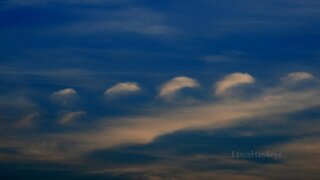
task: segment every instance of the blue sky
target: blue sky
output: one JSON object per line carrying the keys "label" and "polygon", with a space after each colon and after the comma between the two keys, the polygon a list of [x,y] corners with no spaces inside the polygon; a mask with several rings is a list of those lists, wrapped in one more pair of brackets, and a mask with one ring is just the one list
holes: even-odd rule
{"label": "blue sky", "polygon": [[[317,168],[319,164],[319,113],[320,81],[319,77],[320,37],[320,2],[315,0],[231,0],[227,1],[207,0],[198,1],[190,0],[162,1],[134,0],[2,0],[0,6],[0,179],[58,179],[229,179],[286,179],[298,178],[303,179],[320,178]],[[235,152],[254,152],[282,153],[281,158],[276,159],[271,157],[237,158],[231,156]]]}

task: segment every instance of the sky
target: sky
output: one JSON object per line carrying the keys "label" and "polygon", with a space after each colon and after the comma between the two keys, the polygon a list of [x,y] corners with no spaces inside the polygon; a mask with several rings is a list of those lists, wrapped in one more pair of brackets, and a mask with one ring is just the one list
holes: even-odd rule
{"label": "sky", "polygon": [[320,0],[230,0],[226,1],[210,0],[164,0],[160,1],[142,0],[1,0],[0,8],[0,179],[145,179],[149,180],[170,179],[293,179],[319,179],[320,155],[320,30]]}

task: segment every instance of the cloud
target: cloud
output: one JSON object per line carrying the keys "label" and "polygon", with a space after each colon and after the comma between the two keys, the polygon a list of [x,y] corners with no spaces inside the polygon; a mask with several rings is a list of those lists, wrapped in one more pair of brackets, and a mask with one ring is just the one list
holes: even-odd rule
{"label": "cloud", "polygon": [[244,52],[240,51],[233,50],[235,51],[227,51],[223,52],[220,54],[215,54],[207,55],[201,58],[203,60],[207,62],[214,63],[224,63],[231,62],[233,63],[238,62],[242,62],[243,60]]}
{"label": "cloud", "polygon": [[[220,155],[191,155],[185,156],[181,155],[175,156],[169,156],[167,155],[165,159],[156,162],[140,165],[141,164],[128,165],[124,165],[120,167],[110,167],[103,169],[92,171],[89,173],[94,174],[108,174],[121,175],[134,174],[141,179],[153,179],[151,180],[166,179],[176,180],[183,179],[187,180],[202,179],[224,179],[247,180],[258,180],[257,176],[246,174],[234,173],[230,172],[230,167],[237,168],[244,170],[243,167],[247,167],[249,165],[254,165],[254,163],[232,159],[230,156]],[[220,168],[213,168],[218,167]]]}
{"label": "cloud", "polygon": [[[10,132],[12,128],[16,128],[20,129],[27,128],[31,128],[36,124],[33,124],[36,119],[36,113],[30,113],[32,112],[36,112],[41,111],[41,107],[33,100],[32,95],[36,92],[32,90],[31,91],[23,88],[20,89],[16,91],[14,90],[10,91],[12,92],[1,94],[0,97],[0,131],[5,132]],[[12,121],[15,120],[15,122]]]}
{"label": "cloud", "polygon": [[38,6],[49,5],[53,3],[57,3],[75,5],[80,5],[78,4],[85,5],[95,5],[112,4],[119,3],[130,2],[130,0],[8,0],[5,4],[9,5],[26,6]]}
{"label": "cloud", "polygon": [[320,97],[319,89],[313,89],[300,92],[280,92],[273,94],[266,93],[260,97],[249,100],[251,101],[237,100],[229,101],[191,107],[179,108],[160,113],[153,116],[140,117],[125,119],[120,119],[101,125],[102,129],[100,130],[96,130],[92,133],[77,134],[72,137],[88,143],[92,143],[97,146],[106,148],[126,144],[145,144],[153,141],[156,137],[181,130],[192,129],[212,129],[225,127],[238,122],[244,119],[248,119],[260,116],[283,114],[293,112],[318,105],[320,105],[320,102],[316,99]]}
{"label": "cloud", "polygon": [[160,36],[173,34],[175,31],[166,22],[166,18],[163,14],[144,8],[130,8],[113,12],[97,11],[93,13],[89,12],[87,13],[92,16],[85,20],[73,23],[69,25],[59,28],[58,31],[63,32],[68,32],[74,34],[109,33],[134,33],[138,34],[147,35]]}
{"label": "cloud", "polygon": [[200,86],[200,85],[197,80],[187,77],[183,76],[179,76],[172,79],[163,85],[160,91],[160,92],[159,96],[165,98],[165,99],[169,99],[176,95],[179,91],[185,88],[195,88]]}
{"label": "cloud", "polygon": [[[32,77],[36,77],[51,84],[67,84],[73,87],[82,87],[88,89],[98,89],[103,88],[103,84],[105,81],[105,76],[108,76],[114,72],[99,71],[95,69],[75,68],[66,68],[62,67],[50,68],[43,68],[39,67],[35,68],[28,68],[8,66],[0,66],[0,75],[10,77],[18,77],[23,81],[33,81]],[[37,57],[26,55],[28,58],[37,59],[41,59],[45,56],[49,56],[53,59],[67,59],[71,62],[79,62],[82,57],[75,55],[65,55],[75,50],[71,49],[61,51],[57,49],[46,50],[44,51],[33,49],[28,49],[27,51],[32,54],[36,54]],[[80,48],[74,51],[80,52],[84,52],[85,50]]]}
{"label": "cloud", "polygon": [[11,93],[9,94],[1,95],[0,98],[0,107],[2,110],[7,109],[15,109],[15,111],[20,110],[32,110],[37,108],[37,105],[29,98],[22,94],[18,93]]}
{"label": "cloud", "polygon": [[228,59],[230,58],[224,55],[206,55],[208,56],[204,56],[203,59],[204,61],[209,62],[215,62],[213,63],[220,62],[234,62],[234,60],[232,59]]}
{"label": "cloud", "polygon": [[[191,155],[184,156],[180,154],[175,156],[173,155],[166,155],[163,160],[141,165],[139,164],[129,165],[125,164],[119,167],[112,167],[102,168],[98,170],[91,171],[92,174],[105,174],[122,175],[135,174],[135,177],[144,177],[141,179],[218,179],[255,180],[278,179],[318,179],[319,175],[318,165],[320,160],[320,151],[319,153],[320,144],[319,137],[312,137],[295,140],[266,147],[266,149],[255,149],[259,152],[281,153],[282,157],[277,161],[269,163],[257,162],[258,158],[238,159],[234,158],[230,155],[223,154],[205,155],[201,154]],[[233,151],[229,149],[225,149],[226,152]]]}
{"label": "cloud", "polygon": [[63,115],[61,119],[59,120],[59,124],[63,125],[68,124],[83,116],[87,114],[85,111],[77,111],[75,112],[69,112]]}
{"label": "cloud", "polygon": [[34,113],[32,113],[25,116],[16,123],[15,124],[14,126],[17,128],[32,128],[34,126],[35,122],[40,115],[40,113],[36,112]]}
{"label": "cloud", "polygon": [[319,106],[320,91],[317,86],[297,90],[293,89],[280,88],[282,85],[264,89],[261,94],[250,98],[242,99],[236,98],[232,99],[223,99],[210,103],[206,102],[192,106],[180,107],[156,110],[152,114],[129,117],[125,116],[112,119],[108,118],[101,120],[86,130],[82,129],[70,132],[63,132],[41,136],[41,140],[25,139],[3,142],[1,142],[11,148],[18,148],[23,150],[24,156],[34,159],[53,159],[59,161],[63,161],[80,158],[84,154],[101,149],[110,148],[127,145],[137,144],[147,144],[153,141],[160,136],[177,132],[177,131],[217,129],[225,128],[233,126],[246,120],[258,119],[263,119],[263,117],[277,117]]}
{"label": "cloud", "polygon": [[68,88],[64,89],[57,91],[53,93],[52,93],[51,97],[53,101],[59,104],[59,105],[66,106],[72,105],[77,98],[77,91],[72,88]]}
{"label": "cloud", "polygon": [[136,93],[140,91],[142,91],[141,90],[140,86],[136,83],[132,82],[122,82],[124,83],[119,83],[106,90],[104,94],[107,95],[121,95],[125,94]]}
{"label": "cloud", "polygon": [[215,89],[216,87],[215,94],[215,95],[220,96],[221,96],[225,95],[228,91],[230,89],[241,85],[254,83],[255,81],[255,79],[250,75],[246,73],[234,73],[225,77],[221,80],[215,84]]}
{"label": "cloud", "polygon": [[61,90],[57,91],[52,94],[52,97],[58,97],[56,98],[61,97],[74,96],[78,93],[72,88],[68,88]]}
{"label": "cloud", "polygon": [[313,79],[314,77],[313,75],[307,72],[292,72],[294,73],[290,73],[285,77],[281,79],[285,82],[297,82],[307,80]]}
{"label": "cloud", "polygon": [[291,141],[274,145],[268,146],[260,151],[265,151],[277,153],[282,153],[282,158],[281,156],[280,162],[270,163],[263,163],[255,164],[253,161],[241,160],[243,162],[241,170],[235,170],[234,174],[247,175],[254,175],[255,179],[317,179],[319,176],[318,166],[320,159],[320,155],[319,151],[320,145],[319,137],[305,137],[302,139],[295,139]]}

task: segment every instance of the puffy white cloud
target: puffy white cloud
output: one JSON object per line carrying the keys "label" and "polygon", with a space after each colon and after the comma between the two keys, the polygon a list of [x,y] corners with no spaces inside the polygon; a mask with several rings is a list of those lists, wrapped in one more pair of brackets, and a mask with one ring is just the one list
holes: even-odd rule
{"label": "puffy white cloud", "polygon": [[119,95],[132,93],[136,93],[140,91],[142,91],[141,90],[140,86],[136,83],[132,82],[122,82],[124,83],[119,83],[106,90],[104,94],[107,95]]}
{"label": "puffy white cloud", "polygon": [[57,91],[52,94],[52,97],[58,97],[56,98],[60,97],[73,96],[77,94],[77,92],[72,88],[68,88],[61,90]]}
{"label": "puffy white cloud", "polygon": [[246,84],[250,84],[255,82],[255,79],[250,75],[246,73],[234,73],[225,77],[221,80],[216,83],[215,86],[215,95],[220,96],[225,95],[229,89],[236,87],[240,85]]}
{"label": "puffy white cloud", "polygon": [[85,111],[78,111],[74,112],[69,112],[63,115],[61,119],[59,120],[59,124],[63,124],[62,125],[70,123],[75,120],[87,114]]}
{"label": "puffy white cloud", "polygon": [[292,72],[294,73],[290,73],[285,77],[281,79],[285,82],[296,82],[306,80],[313,79],[314,77],[313,75],[307,72]]}
{"label": "puffy white cloud", "polygon": [[163,85],[160,91],[160,92],[159,96],[167,99],[173,97],[176,93],[182,89],[187,88],[195,88],[200,86],[200,85],[197,80],[188,77],[182,76],[178,77],[176,77],[172,79]]}

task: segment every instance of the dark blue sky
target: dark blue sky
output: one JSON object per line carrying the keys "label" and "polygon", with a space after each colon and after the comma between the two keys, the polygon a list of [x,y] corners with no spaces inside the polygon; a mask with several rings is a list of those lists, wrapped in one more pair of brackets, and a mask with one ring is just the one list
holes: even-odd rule
{"label": "dark blue sky", "polygon": [[[229,179],[247,179],[320,178],[315,167],[319,166],[319,134],[320,60],[320,2],[316,0],[230,0],[226,1],[210,0],[164,0],[160,1],[142,0],[2,0],[0,7],[0,179],[185,179]],[[233,152],[248,152],[252,151],[282,153],[283,157],[279,159],[267,158],[251,158],[237,159],[231,156]]]}

